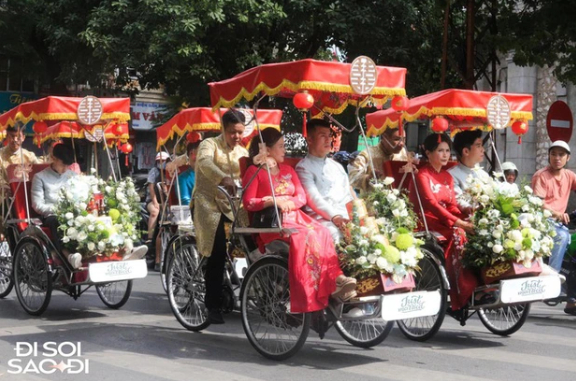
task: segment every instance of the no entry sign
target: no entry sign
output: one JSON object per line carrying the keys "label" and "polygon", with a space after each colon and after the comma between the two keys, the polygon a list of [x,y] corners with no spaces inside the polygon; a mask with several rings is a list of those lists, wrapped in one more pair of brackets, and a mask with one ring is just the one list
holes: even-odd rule
{"label": "no entry sign", "polygon": [[573,126],[573,118],[571,110],[565,102],[561,101],[556,101],[551,106],[548,112],[546,122],[547,132],[550,139],[553,142],[557,140],[562,140],[569,143],[572,134]]}

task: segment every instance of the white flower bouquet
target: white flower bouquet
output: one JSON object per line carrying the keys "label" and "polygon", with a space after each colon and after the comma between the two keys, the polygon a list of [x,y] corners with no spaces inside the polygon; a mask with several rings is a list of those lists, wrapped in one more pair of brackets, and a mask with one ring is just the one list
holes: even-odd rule
{"label": "white flower bouquet", "polygon": [[[110,256],[114,253],[118,253],[132,250],[134,241],[138,238],[136,226],[139,218],[139,197],[130,178],[124,179],[118,182],[110,181],[106,182],[92,175],[78,175],[70,179],[65,187],[61,188],[59,201],[56,206],[56,214],[60,223],[59,230],[63,233],[62,241],[67,250],[80,252],[85,259],[98,255]],[[90,213],[87,209],[93,202],[95,194],[103,194],[103,204],[100,208],[100,215]]]}
{"label": "white flower bouquet", "polygon": [[380,181],[372,181],[372,191],[367,194],[365,198],[369,214],[377,217],[378,224],[390,235],[399,228],[405,228],[411,232],[415,230],[418,224],[418,220],[413,208],[405,195],[391,186],[394,181],[392,177],[387,177]]}
{"label": "white flower bouquet", "polygon": [[[360,280],[380,274],[390,275],[395,283],[400,283],[408,275],[414,275],[418,262],[423,256],[420,247],[423,243],[421,240],[414,238],[412,231],[404,227],[393,226],[386,218],[365,217],[362,221],[358,215],[358,209],[363,209],[355,206],[353,210],[353,218],[349,225],[343,242],[339,245],[340,261],[342,269],[347,275],[355,277]],[[363,200],[356,200],[356,204]]]}
{"label": "white flower bouquet", "polygon": [[525,267],[530,268],[534,259],[549,256],[552,250],[555,231],[549,220],[550,212],[544,209],[542,200],[534,195],[532,189],[527,185],[518,186],[490,178],[486,179],[480,179],[471,177],[467,179],[469,187],[462,196],[476,208],[473,218],[476,234],[468,236],[468,241],[465,246],[463,262],[465,266],[479,268],[491,266],[499,262],[513,261],[521,264]]}

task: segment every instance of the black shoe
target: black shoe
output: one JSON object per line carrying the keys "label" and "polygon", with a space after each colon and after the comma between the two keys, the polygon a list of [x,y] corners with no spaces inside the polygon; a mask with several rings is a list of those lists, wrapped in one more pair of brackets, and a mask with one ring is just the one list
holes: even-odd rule
{"label": "black shoe", "polygon": [[328,325],[328,321],[325,315],[323,310],[321,311],[316,311],[312,313],[312,317],[311,324],[310,328],[317,332],[319,334],[320,340],[324,338],[325,334],[329,327]]}
{"label": "black shoe", "polygon": [[221,313],[218,309],[209,309],[208,312],[208,322],[211,324],[224,324],[225,322]]}

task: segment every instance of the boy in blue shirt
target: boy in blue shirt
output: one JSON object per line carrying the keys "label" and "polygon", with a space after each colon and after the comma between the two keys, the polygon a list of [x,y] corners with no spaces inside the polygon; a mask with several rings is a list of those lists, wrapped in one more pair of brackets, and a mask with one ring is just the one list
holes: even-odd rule
{"label": "boy in blue shirt", "polygon": [[197,152],[200,141],[192,143],[187,144],[187,154],[188,158],[189,168],[183,172],[178,176],[178,180],[180,192],[181,205],[189,205],[191,201],[193,191],[195,182],[195,171],[194,171],[196,160]]}

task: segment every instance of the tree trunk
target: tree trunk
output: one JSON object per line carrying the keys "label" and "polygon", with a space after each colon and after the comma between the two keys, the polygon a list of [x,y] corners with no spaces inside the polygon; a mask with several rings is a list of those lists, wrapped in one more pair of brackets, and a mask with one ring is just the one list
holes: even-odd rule
{"label": "tree trunk", "polygon": [[465,89],[473,89],[474,83],[474,33],[475,27],[474,22],[475,10],[474,8],[475,4],[475,0],[467,0],[466,19],[466,72]]}
{"label": "tree trunk", "polygon": [[440,88],[445,90],[446,78],[447,65],[448,37],[448,32],[450,12],[450,0],[446,0],[446,6],[444,15],[443,38],[443,47],[441,65],[441,83]]}

